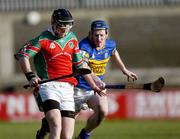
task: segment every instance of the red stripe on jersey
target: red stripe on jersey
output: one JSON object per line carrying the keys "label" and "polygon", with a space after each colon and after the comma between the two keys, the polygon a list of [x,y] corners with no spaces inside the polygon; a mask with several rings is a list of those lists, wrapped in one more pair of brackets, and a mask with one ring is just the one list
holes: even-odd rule
{"label": "red stripe on jersey", "polygon": [[29,54],[24,52],[25,51],[22,51],[19,53],[29,58],[31,56]]}
{"label": "red stripe on jersey", "polygon": [[80,53],[80,50],[79,49],[75,49],[74,53],[77,54],[75,53]]}
{"label": "red stripe on jersey", "polygon": [[27,50],[29,50],[33,51],[37,53],[40,49],[40,48],[32,46],[26,47]]}
{"label": "red stripe on jersey", "polygon": [[73,62],[73,63],[75,66],[78,65],[82,64],[84,60],[82,59],[81,61],[77,62]]}

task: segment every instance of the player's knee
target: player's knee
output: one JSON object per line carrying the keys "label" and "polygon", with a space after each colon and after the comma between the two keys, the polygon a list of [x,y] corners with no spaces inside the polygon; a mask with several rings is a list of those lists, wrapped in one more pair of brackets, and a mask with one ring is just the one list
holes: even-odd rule
{"label": "player's knee", "polygon": [[59,128],[60,126],[60,122],[57,122],[59,121],[55,118],[49,117],[50,118],[46,118],[48,119],[49,127],[51,128],[52,127]]}
{"label": "player's knee", "polygon": [[51,110],[46,113],[46,118],[48,122],[50,129],[51,127],[56,128],[60,128],[61,127],[61,123],[60,120],[61,122],[60,116],[61,118],[60,113],[58,110]]}
{"label": "player's knee", "polygon": [[107,116],[108,114],[108,109],[105,107],[101,107],[99,104],[98,111],[99,115],[103,118]]}

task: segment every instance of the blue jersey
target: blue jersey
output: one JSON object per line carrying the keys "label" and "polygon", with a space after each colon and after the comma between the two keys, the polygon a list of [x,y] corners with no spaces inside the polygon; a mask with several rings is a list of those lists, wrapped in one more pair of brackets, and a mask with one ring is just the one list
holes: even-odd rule
{"label": "blue jersey", "polygon": [[[102,80],[104,79],[104,76],[107,64],[114,51],[116,50],[116,45],[115,41],[108,39],[106,41],[104,48],[103,48],[99,50],[95,50],[97,49],[93,47],[93,45],[88,38],[84,38],[84,39],[80,41],[79,46],[80,49],[84,59],[88,64],[92,70],[95,74],[96,75]],[[77,77],[78,83],[77,87],[82,88],[88,90],[92,90],[88,83],[85,80],[82,76],[78,76],[80,77]]]}

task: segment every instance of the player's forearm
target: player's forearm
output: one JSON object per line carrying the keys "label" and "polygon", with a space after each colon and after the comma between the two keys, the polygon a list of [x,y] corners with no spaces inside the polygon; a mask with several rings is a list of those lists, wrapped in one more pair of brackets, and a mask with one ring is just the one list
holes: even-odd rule
{"label": "player's forearm", "polygon": [[96,76],[92,71],[91,76],[93,79],[94,80],[100,80],[98,76]]}
{"label": "player's forearm", "polygon": [[29,59],[27,58],[23,58],[19,60],[20,66],[22,70],[24,73],[25,74],[29,72],[33,72],[32,71]]}
{"label": "player's forearm", "polygon": [[34,86],[34,87],[38,85],[38,83],[40,80],[41,79],[34,74],[36,73],[33,73],[31,67],[30,62],[28,58],[23,58],[19,60],[20,65],[22,70],[24,73],[26,77],[29,82],[30,86]]}
{"label": "player's forearm", "polygon": [[120,68],[123,72],[126,68],[123,62],[121,61],[123,60],[116,60],[116,62],[119,68]]}
{"label": "player's forearm", "polygon": [[118,52],[117,53],[117,49],[112,57],[113,59],[117,64],[118,66],[121,70],[123,73],[126,69],[126,67],[121,58]]}
{"label": "player's forearm", "polygon": [[84,78],[88,83],[91,87],[92,88],[94,88],[95,85],[96,87],[96,85],[93,79],[91,74],[90,74],[83,75]]}

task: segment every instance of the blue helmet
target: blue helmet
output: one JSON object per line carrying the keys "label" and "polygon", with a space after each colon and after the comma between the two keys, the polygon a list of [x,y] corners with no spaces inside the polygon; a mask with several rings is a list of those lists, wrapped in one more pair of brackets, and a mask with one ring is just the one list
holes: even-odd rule
{"label": "blue helmet", "polygon": [[108,24],[103,20],[96,20],[92,22],[91,25],[91,30],[104,29],[108,29]]}

